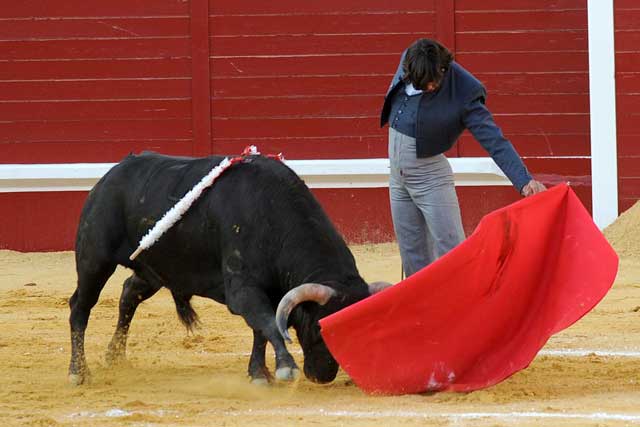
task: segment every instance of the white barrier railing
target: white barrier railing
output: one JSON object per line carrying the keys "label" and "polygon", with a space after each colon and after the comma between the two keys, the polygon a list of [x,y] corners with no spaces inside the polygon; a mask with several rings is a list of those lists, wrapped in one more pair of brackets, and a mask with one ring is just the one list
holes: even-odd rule
{"label": "white barrier railing", "polygon": [[[0,192],[80,191],[88,191],[115,163],[68,163],[66,164],[8,164],[0,165]],[[303,160],[286,160],[286,164],[290,167],[312,188],[376,188],[388,186],[389,160],[385,158],[372,159]],[[512,185],[490,157],[477,158],[449,158],[454,174],[456,185],[465,186]]]}

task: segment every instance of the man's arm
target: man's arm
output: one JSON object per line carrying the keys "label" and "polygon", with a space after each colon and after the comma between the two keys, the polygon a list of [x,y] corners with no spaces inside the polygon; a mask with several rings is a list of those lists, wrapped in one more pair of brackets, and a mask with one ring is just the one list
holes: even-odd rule
{"label": "man's arm", "polygon": [[522,160],[509,140],[505,138],[501,130],[495,122],[491,113],[484,104],[484,97],[480,95],[467,104],[463,120],[465,126],[488,153],[517,189],[525,197],[545,190],[544,185],[532,178]]}

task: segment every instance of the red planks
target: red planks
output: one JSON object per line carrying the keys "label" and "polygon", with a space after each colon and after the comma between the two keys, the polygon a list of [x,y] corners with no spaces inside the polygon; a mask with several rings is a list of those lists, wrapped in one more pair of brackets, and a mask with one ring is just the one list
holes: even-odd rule
{"label": "red planks", "polygon": [[[616,50],[616,54],[615,58],[616,64],[616,73],[637,73],[639,61],[638,56],[638,51],[624,51]],[[617,37],[620,38],[620,36]]]}
{"label": "red planks", "polygon": [[[266,141],[276,147],[292,144],[296,156],[307,159],[322,151],[323,158],[348,157],[368,157],[381,151],[371,149],[368,141],[385,139],[377,123],[380,105],[403,49],[417,38],[434,36],[437,13],[437,1],[402,0],[394,3],[379,0],[344,2],[335,1],[302,3],[286,0],[272,3],[238,2],[234,3],[210,1],[212,85],[213,93],[212,106],[214,151],[218,152],[248,141]],[[318,147],[319,140],[335,149],[334,154]]]}
{"label": "red planks", "polygon": [[[619,131],[617,140],[618,150],[618,157],[640,157],[640,144],[638,144],[638,138],[640,138],[640,135],[636,134],[624,134]],[[618,124],[618,130],[620,127]],[[640,170],[640,167],[637,169]]]}
{"label": "red planks", "polygon": [[577,95],[577,94],[588,95],[588,73],[586,69],[582,71],[554,72],[550,71],[532,72],[528,71],[494,72],[477,72],[473,74],[483,82],[488,91],[490,100],[494,94],[516,95],[560,94]]}
{"label": "red planks", "polygon": [[[23,161],[30,158],[35,162],[61,161],[65,162],[100,161],[100,153],[111,161],[121,156],[128,144],[135,148],[150,149],[167,146],[173,152],[179,146],[183,155],[192,151],[192,53],[190,3],[172,0],[115,0],[109,3],[87,4],[73,0],[64,3],[27,0],[4,9],[0,13],[0,56],[2,63],[0,69],[0,162]],[[208,50],[205,46],[203,64],[208,68]],[[205,24],[209,21],[206,9],[200,14]],[[205,70],[204,85],[210,84]],[[202,114],[208,120],[209,112]]]}
{"label": "red planks", "polygon": [[[16,249],[28,251],[68,250],[73,249],[78,218],[86,196],[86,192],[69,192],[67,193],[8,193],[0,194],[0,208],[4,221],[0,223],[0,235],[4,237],[0,243],[0,249]],[[384,188],[355,190],[349,189],[315,189],[314,193],[338,228],[351,243],[388,241],[393,239],[393,232],[388,210],[388,190]],[[464,226],[466,234],[470,234],[483,215],[521,198],[512,187],[464,187],[457,190],[461,205]],[[575,185],[574,189],[583,202],[590,208],[589,188]],[[37,230],[38,238],[33,238],[33,230]],[[353,216],[354,211],[359,213]]]}
{"label": "red planks", "polygon": [[436,38],[452,52],[458,52],[458,47],[456,41],[455,9],[455,0],[436,0],[435,4],[436,10],[436,20],[435,24],[436,30]]}
{"label": "red planks", "polygon": [[186,35],[189,30],[189,17],[169,17],[134,17],[112,18],[101,17],[93,18],[49,18],[27,19],[3,19],[0,28],[0,40],[31,40],[54,39],[87,38],[141,37],[177,37]]}
{"label": "red planks", "polygon": [[210,48],[209,41],[209,31],[210,33],[208,14],[209,9],[208,0],[191,0],[191,30],[192,72],[192,115],[193,141],[191,155],[204,156],[210,153],[211,149],[211,93],[209,59]]}
{"label": "red planks", "polygon": [[303,137],[364,136],[371,136],[379,133],[379,125],[376,121],[377,117],[366,117],[362,118],[352,117],[338,117],[334,118],[258,118],[213,119],[213,133],[215,138],[257,138],[264,137],[268,138]]}
{"label": "red planks", "polygon": [[[512,0],[508,2],[501,0],[484,0],[480,2],[476,0],[456,0],[456,6],[458,10],[474,11],[509,10],[545,11],[564,10],[582,10],[586,11],[587,4],[587,0]],[[633,0],[625,0],[628,1],[635,1]]]}
{"label": "red planks", "polygon": [[239,154],[247,145],[256,145],[262,153],[283,153],[285,158],[296,159],[337,159],[360,158],[383,158],[387,156],[387,140],[382,133],[378,135],[363,136],[295,137],[284,137],[266,138],[262,137],[246,138],[214,138],[214,153],[219,154]]}
{"label": "red planks", "polygon": [[591,163],[589,158],[559,158],[552,157],[548,158],[525,158],[525,161],[531,173],[542,181],[547,184],[555,184],[568,181],[574,182],[577,185],[590,185]]}
{"label": "red planks", "polygon": [[455,25],[457,33],[490,32],[524,32],[541,31],[545,32],[552,31],[573,31],[577,29],[586,31],[587,27],[585,7],[577,10],[553,9],[544,6],[544,2],[538,2],[544,9],[536,10],[528,9],[508,10],[504,7],[500,7],[496,10],[471,10],[460,7],[458,2],[458,8],[455,19]]}
{"label": "red planks", "polygon": [[[464,228],[467,236],[471,234],[482,217],[488,213],[521,199],[521,197],[513,187],[458,187],[457,191],[460,202]],[[591,211],[591,191],[590,187],[581,185],[571,185],[572,188],[588,210]]]}
{"label": "red planks", "polygon": [[623,1],[617,1],[615,11],[616,80],[617,102],[617,130],[619,203],[618,207],[621,212],[634,205],[640,197],[640,150],[638,142],[640,135],[640,128],[638,124],[640,116],[640,107],[638,103],[640,95],[640,75],[638,71],[638,64],[640,60],[640,49],[637,45],[640,41],[640,32],[637,25],[640,21],[640,10],[635,2]]}
{"label": "red planks", "polygon": [[189,56],[189,40],[185,37],[161,37],[159,38],[108,38],[28,40],[22,40],[0,41],[0,57],[20,60],[67,59],[93,59],[116,58],[122,59],[133,58],[152,58],[185,57]]}
{"label": "red planks", "polygon": [[615,46],[617,52],[632,53],[637,54],[640,50],[639,46],[640,40],[640,31],[636,30],[637,31],[628,31],[616,32],[617,37],[616,38]]}
{"label": "red planks", "polygon": [[632,155],[619,153],[618,165],[619,181],[619,189],[620,203],[630,200],[636,201],[640,199],[640,155]]}
{"label": "red planks", "polygon": [[[382,56],[383,50],[409,44],[404,33],[382,39],[378,31],[353,34],[337,33],[324,36],[318,22],[325,22],[326,14],[310,23],[313,32],[295,26],[296,35],[287,35],[273,23],[292,19],[283,12],[265,17],[258,14],[235,16],[235,24],[220,31],[228,37],[216,37],[217,45],[212,47],[212,66],[217,76],[213,83],[214,144],[233,145],[233,141],[255,141],[263,138],[285,144],[287,140],[296,140],[296,147],[305,144],[313,152],[313,141],[334,138],[355,138],[359,135],[384,139],[384,133],[375,128],[382,97],[397,61],[398,53]],[[585,8],[568,11],[544,4],[536,12],[517,10],[456,11],[456,24],[464,17],[464,31],[456,34],[457,59],[486,83],[489,90],[489,103],[499,123],[511,138],[522,137],[520,145],[524,154],[557,153],[564,155],[586,155],[588,148],[588,86],[586,44],[586,12]],[[252,41],[265,41],[247,46],[219,46],[224,40],[233,40],[241,28],[248,28],[252,19],[258,19],[260,37],[248,37]],[[510,33],[509,18],[519,22],[536,21],[550,9],[554,13],[549,28],[535,23],[533,31]],[[543,61],[540,52],[555,51],[561,52]],[[480,15],[484,26],[474,30],[475,18]],[[557,25],[564,19],[571,31],[562,31]],[[365,89],[356,95],[350,89],[353,84]],[[442,1],[436,4],[442,12],[449,3]],[[464,151],[464,139],[461,152],[477,153],[474,149]],[[380,41],[376,43],[361,43],[367,39]],[[249,125],[254,119],[260,123]],[[275,33],[267,36],[269,29]]]}
{"label": "red planks", "polygon": [[159,100],[151,99],[149,100],[107,100],[103,101],[67,100],[63,102],[55,101],[33,101],[29,102],[11,101],[0,101],[0,117],[9,121],[47,121],[92,120],[125,120],[131,117],[136,117],[141,120],[162,120],[191,117],[191,101],[187,99]]}
{"label": "red planks", "polygon": [[[277,97],[265,97],[222,99],[213,101],[213,111],[217,119],[232,118],[239,118],[248,119],[252,117],[261,118],[297,118],[314,117],[318,118],[327,117],[354,117],[363,116],[367,117],[376,116],[379,112],[381,99],[380,95],[342,95],[338,96],[299,96]],[[327,108],[330,104],[331,108]]]}
{"label": "red planks", "polygon": [[[310,152],[309,157],[317,148],[317,140],[368,137],[379,137],[384,140],[385,130],[379,131],[377,115],[369,117],[356,117],[312,118],[308,117],[294,118],[265,118],[255,122],[250,119],[214,119],[213,124],[214,140],[221,141],[239,138],[245,140],[258,141],[262,139],[295,140],[297,144],[304,140]],[[547,118],[539,120],[540,124],[532,128],[530,124],[531,118],[523,117],[504,118],[498,117],[498,124],[502,126],[506,136],[512,140],[522,155],[587,155],[589,149],[587,131],[580,134],[572,133],[573,129],[578,126],[562,117],[551,120]],[[461,146],[461,155],[487,155],[471,137],[463,137],[460,142]],[[570,117],[580,123],[589,120],[583,116]],[[358,153],[354,152],[349,157],[358,157]]]}
{"label": "red planks", "polygon": [[488,104],[494,114],[569,114],[574,113],[589,114],[589,98],[588,94],[578,93],[580,94],[570,93],[566,94],[558,93],[554,94],[538,93],[528,94],[523,93],[519,94],[491,94],[488,98]]}
{"label": "red planks", "polygon": [[[640,200],[640,177],[634,176],[624,176],[619,179],[619,192],[620,202],[624,202],[624,200],[631,200],[636,201]],[[636,159],[635,163],[637,166],[638,159]],[[623,169],[622,173],[626,173]]]}
{"label": "red planks", "polygon": [[[224,36],[249,36],[282,35],[343,34],[403,34],[412,33],[421,34],[425,27],[430,27],[435,18],[435,13],[430,10],[421,10],[406,14],[396,13],[374,13],[366,12],[343,14],[275,14],[244,16],[246,15],[216,15],[210,17],[211,34],[217,37]],[[220,38],[221,43],[225,39]]]}
{"label": "red planks", "polygon": [[124,138],[120,139],[111,137],[104,139],[93,139],[83,138],[78,140],[44,141],[30,141],[28,145],[29,150],[24,149],[26,144],[20,141],[0,143],[0,149],[3,163],[58,163],[81,162],[101,163],[106,162],[117,162],[130,153],[137,153],[147,150],[159,152],[170,155],[183,155],[191,144],[191,138],[150,138],[147,134],[138,139]]}
{"label": "red planks", "polygon": [[557,134],[582,133],[587,134],[589,131],[589,118],[588,114],[577,113],[560,115],[552,113],[546,113],[544,114],[539,114],[521,115],[517,114],[511,115],[504,115],[496,114],[495,119],[506,133],[511,134]]}
{"label": "red planks", "polygon": [[221,36],[211,38],[213,58],[224,57],[230,58],[238,57],[299,56],[306,56],[311,54],[317,57],[324,55],[338,55],[355,54],[360,55],[386,53],[391,54],[400,54],[404,48],[418,38],[424,35],[420,33],[411,32],[400,34],[346,34],[306,35],[273,35],[242,37]]}
{"label": "red planks", "polygon": [[355,54],[351,55],[329,54],[322,55],[310,54],[304,56],[282,55],[276,55],[268,57],[224,57],[212,58],[211,65],[213,71],[217,77],[238,77],[245,78],[249,76],[267,77],[302,76],[335,76],[359,74],[388,74],[390,79],[398,64],[401,52],[395,54]]}
{"label": "red planks", "polygon": [[[543,156],[547,157],[562,156],[590,156],[590,139],[588,133],[578,134],[555,134],[537,133],[533,132],[529,134],[515,134],[505,133],[505,135],[512,143],[521,156]],[[481,157],[487,156],[487,154],[478,142],[466,131],[459,140],[460,148],[460,156]]]}
{"label": "red planks", "polygon": [[[81,210],[86,198],[86,192],[67,192],[65,193],[0,193],[0,214],[4,220],[0,224],[0,249],[15,249],[23,251],[41,251],[70,250],[74,248],[77,225]],[[320,189],[314,190],[315,195],[328,213],[336,226],[351,243],[391,241],[393,233],[389,215],[388,192],[386,188],[374,189]],[[359,215],[352,215],[355,210]]]}
{"label": "red planks", "polygon": [[616,0],[616,11],[624,11],[632,9],[638,9],[638,4],[636,0]]}
{"label": "red planks", "polygon": [[376,13],[410,13],[414,11],[434,10],[435,0],[399,0],[392,2],[385,0],[353,0],[348,2],[340,0],[328,0],[320,2],[301,2],[294,0],[283,0],[275,2],[257,2],[253,1],[235,2],[209,0],[211,15],[243,15],[250,16],[262,14],[288,14],[292,15],[307,14],[329,14],[334,15],[363,12]]}
{"label": "red planks", "polygon": [[[590,155],[586,0],[426,0],[370,0],[310,2],[226,2],[210,0],[118,0],[95,3],[72,0],[63,3],[26,0],[0,10],[0,162],[116,161],[130,151],[149,149],[175,154],[205,154],[208,148],[218,153],[236,153],[251,143],[265,152],[283,152],[290,158],[349,158],[386,156],[386,130],[378,127],[379,108],[402,49],[418,37],[437,37],[456,50],[457,60],[481,80],[489,91],[488,103],[499,124],[523,156],[531,171],[552,182],[572,176],[583,202],[590,203],[589,160]],[[621,207],[637,196],[640,151],[637,147],[640,83],[638,64],[640,9],[634,0],[616,0],[616,72],[621,191]],[[360,198],[366,224],[387,223],[367,210],[384,195],[382,190],[358,192],[325,191],[323,201],[350,239],[357,239],[363,228],[335,209],[338,204],[349,206],[353,197]],[[508,188],[459,189],[467,231],[472,228],[481,215],[518,197]],[[460,155],[487,155],[467,132],[460,140]]]}
{"label": "red planks", "polygon": [[634,112],[619,111],[617,113],[618,135],[633,135],[640,136],[640,113]]}
{"label": "red planks", "polygon": [[124,120],[88,120],[66,121],[30,121],[0,122],[0,143],[22,141],[56,141],[92,139],[104,140],[132,138],[185,138],[191,136],[191,124],[190,119],[152,120],[134,120],[128,118]]}
{"label": "red planks", "polygon": [[[255,137],[316,136],[344,135],[354,136],[378,133],[379,119],[378,115],[364,116],[358,116],[354,115],[346,117],[342,116],[327,117],[271,118],[267,116],[258,120],[251,117],[233,119],[229,118],[214,118],[214,136],[219,137]],[[582,129],[585,134],[588,130],[588,115],[573,115],[559,116],[555,115],[530,117],[524,116],[503,116],[497,115],[495,119],[507,134],[565,134],[574,132],[578,129]],[[533,119],[537,120],[537,124],[532,124]]]}
{"label": "red planks", "polygon": [[37,80],[57,81],[61,79],[72,79],[80,81],[91,79],[119,79],[190,78],[191,61],[187,58],[129,58],[125,59],[113,58],[96,59],[22,60],[0,60],[0,81]]}
{"label": "red planks", "polygon": [[[465,53],[492,52],[520,52],[527,51],[532,52],[536,51],[547,60],[548,56],[553,56],[555,51],[563,52],[570,51],[586,51],[588,46],[587,35],[586,31],[574,31],[560,30],[562,31],[518,32],[490,32],[458,34],[456,41],[457,50],[459,54]],[[562,58],[564,54],[556,54]]]}
{"label": "red planks", "polygon": [[614,15],[615,27],[616,31],[637,31],[640,26],[640,9],[636,3],[634,7],[628,8],[622,7],[620,1],[618,1],[615,10]]}
{"label": "red planks", "polygon": [[0,193],[0,215],[3,219],[0,223],[0,249],[11,249],[23,251],[40,251],[69,250],[74,247],[76,229],[82,206],[86,197],[86,192],[73,192],[53,193],[41,192],[43,193]]}
{"label": "red planks", "polygon": [[640,22],[640,10],[636,1],[620,0],[615,3],[615,26],[616,68],[618,155],[619,208],[621,212],[635,204],[640,197],[640,145],[638,141],[640,134],[640,107],[638,103],[640,95],[640,75],[637,70],[640,62],[640,49],[637,45],[640,41],[640,32],[637,27]]}
{"label": "red planks", "polygon": [[623,176],[629,178],[640,179],[640,170],[637,166],[637,162],[640,160],[640,156],[624,156],[619,159],[618,168],[623,172]]}
{"label": "red planks", "polygon": [[[46,101],[67,103],[80,101],[95,102],[114,100],[139,100],[143,103],[150,99],[164,100],[188,99],[192,79],[184,78],[177,79],[167,78],[110,79],[110,78],[100,79],[20,80],[14,81],[0,80],[0,102],[6,102],[25,101],[26,106],[30,102],[39,102]],[[90,103],[86,108],[92,108]]]}
{"label": "red planks", "polygon": [[[349,243],[382,242],[387,242],[393,239],[393,229],[390,217],[388,213],[390,211],[388,189],[384,188],[372,188],[368,189],[314,189],[313,192],[336,226]],[[400,273],[400,265],[398,265],[398,276]]]}
{"label": "red planks", "polygon": [[167,16],[189,16],[189,3],[181,0],[116,0],[97,2],[89,2],[82,0],[48,1],[42,0],[23,0],[4,7],[0,12],[0,18],[23,18],[38,19],[44,17],[112,17]]}
{"label": "red planks", "polygon": [[[517,0],[510,2],[457,0],[456,4],[457,60],[479,78],[489,90],[488,104],[495,116],[496,121],[521,155],[553,158],[557,156],[588,156],[590,151],[589,126],[587,12],[585,0],[548,1]],[[468,133],[460,141],[460,155],[487,155]],[[526,161],[533,173],[540,173],[549,168],[548,163],[533,163]],[[579,173],[589,176],[589,169]]]}
{"label": "red planks", "polygon": [[497,73],[512,72],[527,73],[536,72],[540,73],[545,72],[585,72],[588,68],[588,53],[586,50],[582,51],[575,51],[567,50],[555,55],[544,54],[544,52],[531,52],[527,51],[515,52],[473,52],[459,53],[457,56],[458,61],[466,68],[475,73]]}
{"label": "red planks", "polygon": [[[248,100],[253,97],[293,97],[316,96],[378,96],[380,103],[392,77],[391,72],[376,74],[355,74],[339,76],[335,75],[295,76],[279,76],[220,78],[213,75],[212,79],[213,95],[216,99],[241,99]],[[354,88],[359,88],[355,95]]]}

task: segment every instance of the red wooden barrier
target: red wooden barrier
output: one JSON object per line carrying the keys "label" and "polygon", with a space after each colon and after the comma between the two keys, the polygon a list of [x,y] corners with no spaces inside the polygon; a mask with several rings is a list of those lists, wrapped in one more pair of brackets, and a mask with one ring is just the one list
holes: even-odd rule
{"label": "red wooden barrier", "polygon": [[[113,162],[133,151],[151,150],[180,155],[239,152],[248,144],[258,145],[263,152],[283,152],[290,159],[385,157],[387,132],[377,126],[378,110],[402,49],[418,37],[437,37],[453,49],[459,61],[485,83],[489,92],[488,103],[506,134],[525,158],[532,171],[555,181],[564,178],[589,185],[589,159],[567,160],[558,157],[589,156],[589,145],[586,0],[490,0],[479,2],[468,0],[371,0],[308,2],[288,0],[278,2],[197,0],[186,2],[170,0],[54,1],[27,0],[8,4],[0,10],[0,53],[4,61],[0,71],[0,163],[32,163]],[[365,205],[387,197],[379,190],[323,190],[316,192],[334,218],[350,238],[377,233],[363,232],[364,227],[380,226],[379,236],[392,237],[387,209],[384,218]],[[619,96],[621,171],[621,207],[640,197],[640,180],[634,176],[638,155],[635,145],[637,104],[633,95]],[[635,67],[638,12],[630,0],[616,2],[617,45],[626,47],[617,57],[618,91],[636,93],[640,87]],[[16,238],[18,230],[35,229],[16,214],[17,200],[36,202],[36,195],[1,195],[10,223],[0,240],[0,247],[67,248],[74,228],[71,218],[59,234],[60,244],[37,245],[37,234]],[[460,188],[459,193],[468,232],[484,213],[518,197],[511,188]],[[486,155],[468,134],[449,155]],[[47,209],[75,219],[75,204],[66,207],[45,195]],[[368,216],[351,222],[341,210],[345,202],[356,203]],[[488,204],[477,204],[480,193],[489,198]],[[589,191],[582,191],[581,198],[589,205]]]}

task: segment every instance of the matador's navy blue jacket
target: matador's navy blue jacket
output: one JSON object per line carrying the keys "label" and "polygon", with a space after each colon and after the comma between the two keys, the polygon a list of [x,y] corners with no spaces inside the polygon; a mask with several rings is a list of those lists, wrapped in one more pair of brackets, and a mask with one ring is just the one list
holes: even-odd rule
{"label": "matador's navy blue jacket", "polygon": [[[483,84],[454,60],[445,74],[438,90],[433,92],[424,92],[417,106],[415,130],[417,158],[427,157],[443,153],[453,146],[465,128],[469,130],[519,191],[532,179],[526,167],[510,142],[504,136],[500,128],[496,125],[490,112],[485,106],[486,92]],[[381,127],[388,122],[393,103],[398,91],[404,91],[402,64],[406,51],[402,55],[400,63],[387,92],[381,113]]]}

